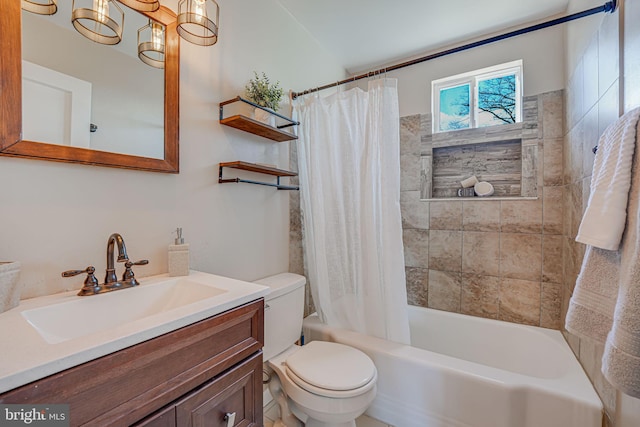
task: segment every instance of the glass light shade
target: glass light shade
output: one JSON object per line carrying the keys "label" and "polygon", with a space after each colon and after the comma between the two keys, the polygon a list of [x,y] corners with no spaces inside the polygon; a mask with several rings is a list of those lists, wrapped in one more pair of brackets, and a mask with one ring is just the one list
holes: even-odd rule
{"label": "glass light shade", "polygon": [[138,57],[146,64],[156,68],[164,68],[165,60],[165,27],[158,23],[150,20],[148,24],[138,30]]}
{"label": "glass light shade", "polygon": [[41,1],[33,0],[21,0],[21,9],[34,13],[44,15],[54,15],[57,11],[57,4],[56,0],[39,0]]}
{"label": "glass light shade", "polygon": [[198,45],[205,46],[211,46],[217,42],[218,38],[219,6],[214,0],[180,0],[178,5],[177,28],[178,34],[185,40]]}
{"label": "glass light shade", "polygon": [[121,3],[136,11],[150,12],[158,10],[160,6],[159,0],[117,0]]}
{"label": "glass light shade", "polygon": [[[124,12],[116,2],[112,0],[73,0],[72,13],[72,23],[75,29],[84,36],[95,42],[108,45],[114,45],[119,43],[122,39],[122,35],[124,23]],[[86,7],[76,7],[76,3],[88,3]]]}

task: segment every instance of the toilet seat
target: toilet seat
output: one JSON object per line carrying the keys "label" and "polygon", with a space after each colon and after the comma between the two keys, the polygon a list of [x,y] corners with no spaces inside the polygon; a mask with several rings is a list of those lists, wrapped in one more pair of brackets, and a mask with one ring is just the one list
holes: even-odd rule
{"label": "toilet seat", "polygon": [[348,346],[332,342],[312,341],[287,357],[285,362],[287,374],[294,383],[308,392],[322,396],[336,398],[344,398],[353,397],[365,393],[376,385],[377,373],[375,366],[369,357],[361,351]]}

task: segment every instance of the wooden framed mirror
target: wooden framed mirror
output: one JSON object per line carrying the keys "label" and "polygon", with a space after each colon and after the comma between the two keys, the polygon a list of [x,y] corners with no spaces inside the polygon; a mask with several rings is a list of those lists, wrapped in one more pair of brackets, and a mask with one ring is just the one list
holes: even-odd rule
{"label": "wooden framed mirror", "polygon": [[[156,12],[136,12],[165,26],[164,109],[164,155],[157,158],[103,151],[93,149],[31,141],[22,139],[22,13],[20,0],[0,1],[0,155],[45,160],[170,173],[179,173],[179,38],[176,31],[176,14],[162,5]],[[126,72],[121,72],[121,79],[127,79]]]}

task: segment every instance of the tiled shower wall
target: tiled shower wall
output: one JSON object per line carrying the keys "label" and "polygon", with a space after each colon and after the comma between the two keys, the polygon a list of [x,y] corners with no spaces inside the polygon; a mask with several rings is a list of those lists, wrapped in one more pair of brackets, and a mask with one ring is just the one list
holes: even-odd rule
{"label": "tiled shower wall", "polygon": [[[524,104],[534,104],[528,111],[537,111],[536,115],[525,120],[521,127],[524,164],[531,163],[533,167],[523,167],[523,173],[533,173],[531,184],[525,186],[531,198],[501,200],[497,198],[479,199],[420,200],[430,171],[424,157],[430,153],[424,146],[443,138],[442,133],[432,137],[429,116],[411,116],[401,118],[401,205],[408,299],[410,304],[478,316],[558,329],[560,325],[562,278],[562,235],[563,229],[562,198],[563,92],[559,91],[526,98]],[[506,125],[503,132],[497,127],[491,129],[491,137],[496,141],[513,138],[514,125]],[[448,139],[461,134],[457,131],[449,133]]]}
{"label": "tiled shower wall", "polygon": [[[563,190],[564,216],[563,244],[564,264],[564,276],[562,318],[566,316],[568,303],[574,289],[585,251],[585,245],[575,242],[580,222],[588,201],[594,156],[592,149],[607,126],[616,120],[620,112],[620,81],[618,37],[619,29],[618,14],[606,16],[599,30],[592,38],[571,76],[567,89],[566,106],[566,133],[564,156],[564,183]],[[605,347],[587,340],[582,340],[563,329],[564,334],[586,371],[604,403],[608,425],[615,425],[613,421],[616,407],[616,389],[606,381],[601,372],[601,359]]]}
{"label": "tiled shower wall", "polygon": [[[523,124],[505,126],[502,132],[496,128],[484,131],[483,140],[509,140],[520,137],[523,141],[523,153],[524,192],[533,198],[504,200],[497,199],[429,201],[421,200],[426,181],[428,148],[436,141],[448,139],[455,145],[465,143],[457,136],[468,139],[479,132],[457,131],[448,136],[442,134],[432,138],[429,114],[401,118],[401,204],[408,300],[410,304],[472,315],[552,328],[560,328],[563,229],[562,200],[563,169],[562,159],[564,108],[562,90],[526,98],[525,103],[533,117],[526,117]],[[303,274],[302,235],[298,192],[291,192],[290,271]],[[295,144],[292,144],[291,168],[297,170]],[[313,312],[313,304],[307,291],[306,313]]]}

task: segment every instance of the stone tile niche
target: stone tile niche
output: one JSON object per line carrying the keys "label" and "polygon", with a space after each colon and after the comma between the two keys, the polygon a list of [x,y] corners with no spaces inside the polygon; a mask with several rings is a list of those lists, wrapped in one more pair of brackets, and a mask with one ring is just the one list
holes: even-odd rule
{"label": "stone tile niche", "polygon": [[401,118],[401,128],[407,126],[407,121],[420,121],[420,199],[457,198],[457,190],[461,188],[460,181],[474,175],[481,181],[488,181],[494,186],[495,192],[493,197],[538,197],[537,181],[538,145],[541,135],[538,113],[538,96],[524,98],[523,107],[523,122],[482,128],[461,130],[432,134],[431,115],[420,115],[418,119],[411,119],[415,116]]}
{"label": "stone tile niche", "polygon": [[494,196],[513,197],[521,197],[522,161],[522,143],[520,139],[455,146],[434,147],[432,154],[432,171],[431,198],[445,198],[456,197],[461,181],[471,176],[475,176],[481,181],[489,181],[494,187]]}

